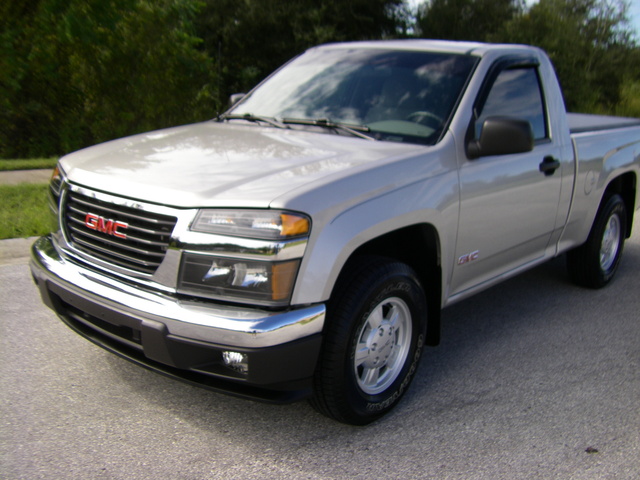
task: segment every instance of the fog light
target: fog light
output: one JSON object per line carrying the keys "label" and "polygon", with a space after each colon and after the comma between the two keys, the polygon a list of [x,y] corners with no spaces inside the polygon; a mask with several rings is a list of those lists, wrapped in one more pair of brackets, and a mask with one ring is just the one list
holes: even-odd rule
{"label": "fog light", "polygon": [[223,351],[222,355],[225,366],[226,366],[245,375],[248,373],[248,355],[239,352],[227,351]]}

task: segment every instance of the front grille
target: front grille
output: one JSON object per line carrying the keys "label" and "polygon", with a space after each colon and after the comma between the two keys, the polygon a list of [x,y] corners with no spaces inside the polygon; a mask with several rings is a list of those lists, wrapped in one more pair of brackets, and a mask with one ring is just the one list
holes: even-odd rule
{"label": "front grille", "polygon": [[154,274],[165,256],[173,229],[178,219],[174,217],[108,202],[69,190],[64,203],[65,232],[71,244],[79,250],[108,263],[144,274]]}

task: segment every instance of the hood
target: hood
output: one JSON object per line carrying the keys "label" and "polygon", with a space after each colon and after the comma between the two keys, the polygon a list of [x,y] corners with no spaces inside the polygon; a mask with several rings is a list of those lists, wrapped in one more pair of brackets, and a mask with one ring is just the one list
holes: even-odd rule
{"label": "hood", "polygon": [[188,208],[216,206],[266,208],[277,198],[298,189],[307,190],[317,185],[348,175],[373,163],[387,162],[425,147],[417,145],[371,141],[328,133],[324,134],[306,131],[280,129],[250,125],[207,122],[153,132],[104,143],[69,155],[61,159],[61,165],[70,181],[93,189],[143,201]]}

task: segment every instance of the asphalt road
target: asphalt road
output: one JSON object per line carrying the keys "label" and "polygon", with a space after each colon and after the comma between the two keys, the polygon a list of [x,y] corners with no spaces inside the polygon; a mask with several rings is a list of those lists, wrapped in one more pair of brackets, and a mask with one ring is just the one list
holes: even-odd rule
{"label": "asphalt road", "polygon": [[444,311],[443,345],[427,350],[411,390],[393,414],[367,427],[344,426],[318,415],[304,402],[287,406],[272,406],[231,398],[176,382],[133,365],[102,350],[72,332],[41,304],[24,259],[0,266],[0,479],[369,479],[373,478],[482,479],[640,479],[640,235],[636,232],[627,247],[619,275],[610,287],[596,292],[569,285],[561,258]]}

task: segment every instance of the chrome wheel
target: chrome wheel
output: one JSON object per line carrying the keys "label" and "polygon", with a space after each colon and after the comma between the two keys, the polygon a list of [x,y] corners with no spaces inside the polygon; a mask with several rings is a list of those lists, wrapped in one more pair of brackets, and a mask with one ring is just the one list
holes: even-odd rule
{"label": "chrome wheel", "polygon": [[397,297],[393,297],[384,300],[377,305],[367,317],[358,334],[353,364],[358,386],[366,394],[375,395],[386,390],[397,378],[405,364],[410,349],[412,330],[411,312],[405,301]]}
{"label": "chrome wheel", "polygon": [[620,220],[618,216],[615,214],[608,218],[603,235],[600,251],[600,265],[603,271],[609,270],[615,261],[620,243],[620,238],[622,234]]}

